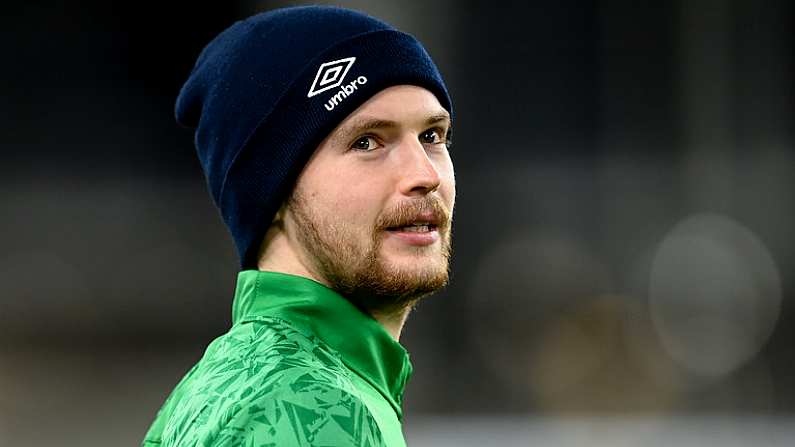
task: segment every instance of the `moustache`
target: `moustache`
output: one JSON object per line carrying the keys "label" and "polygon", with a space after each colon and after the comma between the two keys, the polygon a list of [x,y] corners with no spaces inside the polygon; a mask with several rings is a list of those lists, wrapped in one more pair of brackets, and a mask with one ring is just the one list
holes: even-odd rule
{"label": "moustache", "polygon": [[420,222],[427,223],[442,231],[449,229],[451,222],[451,213],[438,197],[425,197],[401,202],[392,208],[382,213],[376,221],[376,228],[380,230],[386,230],[411,225]]}

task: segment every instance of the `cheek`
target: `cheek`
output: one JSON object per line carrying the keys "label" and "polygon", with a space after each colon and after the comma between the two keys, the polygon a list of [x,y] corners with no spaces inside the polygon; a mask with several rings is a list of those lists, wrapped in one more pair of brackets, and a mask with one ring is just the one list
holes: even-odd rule
{"label": "cheek", "polygon": [[305,185],[308,199],[316,209],[321,210],[330,222],[358,226],[372,226],[381,211],[377,185],[371,180],[365,181],[361,173],[349,172],[342,174],[337,171],[315,179],[311,184]]}
{"label": "cheek", "polygon": [[452,162],[448,156],[444,162],[439,164],[439,172],[441,183],[440,188],[440,193],[449,206],[451,210],[455,202],[456,188],[455,174]]}

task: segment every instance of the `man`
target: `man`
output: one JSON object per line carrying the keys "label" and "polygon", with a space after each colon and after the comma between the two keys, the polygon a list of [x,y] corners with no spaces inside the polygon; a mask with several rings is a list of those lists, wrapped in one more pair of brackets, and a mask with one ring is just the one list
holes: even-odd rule
{"label": "man", "polygon": [[446,88],[430,57],[414,38],[362,13],[331,7],[300,7],[271,11],[234,24],[205,47],[177,100],[177,121],[196,128],[195,143],[212,195],[236,243],[242,261],[233,304],[233,328],[210,344],[203,358],[188,372],[166,401],[143,441],[143,446],[405,446],[400,424],[403,389],[412,371],[407,354],[398,341],[406,316],[418,299],[446,285],[455,192],[453,168],[448,151],[452,108]]}

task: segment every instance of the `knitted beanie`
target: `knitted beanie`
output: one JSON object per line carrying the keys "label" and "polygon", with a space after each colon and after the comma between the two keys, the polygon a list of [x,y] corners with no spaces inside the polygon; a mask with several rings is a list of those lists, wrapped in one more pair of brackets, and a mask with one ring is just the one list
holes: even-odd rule
{"label": "knitted beanie", "polygon": [[296,178],[320,142],[355,109],[375,94],[389,86],[407,84],[424,87],[434,94],[445,109],[452,114],[451,101],[440,74],[424,48],[415,38],[363,13],[335,7],[306,6],[280,9],[255,15],[236,23],[221,33],[203,49],[176,102],[176,118],[179,123],[195,129],[195,144],[210,192],[236,244],[242,269],[256,269],[259,247],[276,212],[291,192]]}

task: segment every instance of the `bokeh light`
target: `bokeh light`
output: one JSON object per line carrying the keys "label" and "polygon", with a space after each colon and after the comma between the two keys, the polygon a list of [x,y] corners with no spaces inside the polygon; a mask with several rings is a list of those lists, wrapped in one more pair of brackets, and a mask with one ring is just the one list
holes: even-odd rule
{"label": "bokeh light", "polygon": [[711,214],[698,214],[687,218],[675,226],[660,243],[652,266],[649,295],[652,320],[664,347],[675,360],[693,372],[709,376],[721,376],[732,372],[754,357],[764,345],[774,328],[780,312],[781,296],[781,282],[776,264],[763,244],[751,231],[728,217]]}

